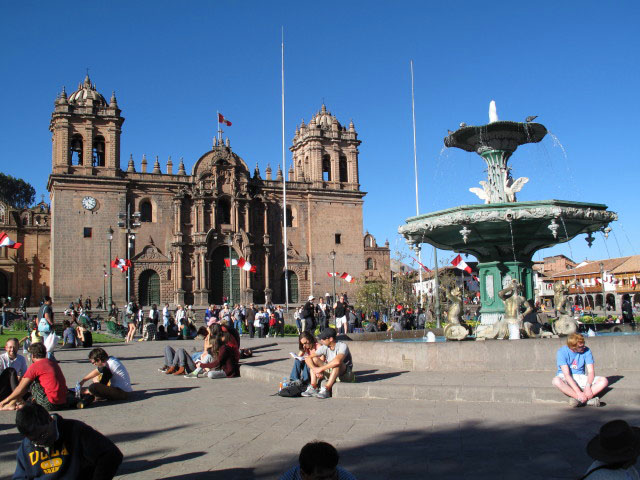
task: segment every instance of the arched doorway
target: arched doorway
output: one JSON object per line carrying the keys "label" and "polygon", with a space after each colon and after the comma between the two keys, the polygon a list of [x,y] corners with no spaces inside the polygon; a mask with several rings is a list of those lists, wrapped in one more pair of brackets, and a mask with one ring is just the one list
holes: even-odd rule
{"label": "arched doorway", "polygon": [[635,293],[633,299],[633,305],[640,304],[640,293]]}
{"label": "arched doorway", "polygon": [[597,294],[595,298],[595,306],[598,308],[603,308],[603,298],[602,294]]}
{"label": "arched doorway", "polygon": [[594,303],[592,295],[587,295],[585,301],[586,299],[586,306],[587,306],[592,309],[594,309]]}
{"label": "arched doorway", "polygon": [[157,272],[153,270],[146,270],[141,273],[138,286],[139,300],[140,305],[147,306],[154,304],[158,305],[161,303],[160,292],[160,278]]}
{"label": "arched doorway", "polygon": [[[240,303],[240,269],[236,266],[226,267],[224,260],[229,258],[229,247],[225,246],[220,246],[214,250],[211,256],[209,275],[209,303],[222,304],[224,298],[230,303]],[[234,249],[231,249],[231,259],[238,259],[238,255]],[[231,282],[229,277],[231,272]]]}
{"label": "arched doorway", "polygon": [[[289,296],[288,303],[299,303],[298,285],[298,280],[297,276],[294,272],[289,270],[287,272],[288,290]],[[285,291],[284,272],[283,277],[281,283],[282,287],[281,298],[284,299],[285,297]]]}
{"label": "arched doorway", "polygon": [[606,295],[606,304],[607,310],[615,310],[616,308],[615,295],[610,293]]}
{"label": "arched doorway", "polygon": [[9,297],[9,284],[8,277],[2,272],[0,272],[0,298],[5,298],[5,299]]}

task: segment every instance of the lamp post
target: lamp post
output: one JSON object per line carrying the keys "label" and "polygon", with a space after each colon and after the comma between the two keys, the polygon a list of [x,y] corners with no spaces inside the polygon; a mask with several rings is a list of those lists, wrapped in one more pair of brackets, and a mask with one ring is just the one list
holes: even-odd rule
{"label": "lamp post", "polygon": [[[126,238],[127,242],[126,259],[130,261],[133,244],[135,237],[134,229],[135,229],[141,226],[140,221],[141,213],[137,211],[131,214],[131,204],[127,204],[127,213],[121,212],[118,215],[119,219],[118,226],[125,230]],[[128,304],[131,300],[131,268],[127,268],[127,276],[126,295],[125,304]]]}
{"label": "lamp post", "polygon": [[112,270],[111,266],[112,256],[112,245],[113,235],[114,231],[110,225],[107,231],[107,237],[109,245],[109,259],[107,264],[109,267],[109,275],[107,295],[107,313],[111,309],[111,305],[113,301],[112,298]]}
{"label": "lamp post", "polygon": [[606,315],[606,292],[605,288],[604,271],[604,266],[603,262],[599,262],[600,272],[600,278],[602,285],[602,291],[603,301],[602,305],[603,311],[603,315]]}
{"label": "lamp post", "polygon": [[229,275],[229,296],[228,301],[231,309],[233,306],[233,284],[231,264],[232,254],[232,237],[230,232],[227,236],[227,243],[229,250],[229,269],[228,267]]}
{"label": "lamp post", "polygon": [[332,263],[332,267],[333,287],[333,303],[337,302],[336,301],[336,280],[335,263],[336,253],[333,249],[329,254],[329,258],[331,259]]}

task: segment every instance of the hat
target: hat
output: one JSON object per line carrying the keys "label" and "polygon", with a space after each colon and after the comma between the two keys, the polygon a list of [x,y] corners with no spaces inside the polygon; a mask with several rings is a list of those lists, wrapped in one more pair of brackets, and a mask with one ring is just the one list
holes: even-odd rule
{"label": "hat", "polygon": [[313,300],[314,299],[316,298],[312,295],[309,295],[308,300],[309,301]]}
{"label": "hat", "polygon": [[319,334],[318,339],[322,340],[325,339],[332,338],[330,337],[336,338],[337,334],[336,330],[333,328],[328,327],[330,328],[326,328]]}
{"label": "hat", "polygon": [[634,459],[640,454],[640,428],[636,427],[631,427],[625,420],[614,420],[603,425],[600,429],[600,433],[593,438],[587,445],[587,452],[593,459],[608,463],[616,463]]}

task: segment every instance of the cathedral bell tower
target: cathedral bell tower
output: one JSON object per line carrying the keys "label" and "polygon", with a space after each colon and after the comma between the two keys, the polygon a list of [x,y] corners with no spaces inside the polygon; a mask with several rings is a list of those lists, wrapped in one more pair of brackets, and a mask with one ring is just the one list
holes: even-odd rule
{"label": "cathedral bell tower", "polygon": [[347,129],[339,123],[336,117],[329,112],[323,103],[320,111],[313,116],[308,125],[303,122],[298,126],[290,149],[293,153],[294,171],[290,180],[311,183],[313,188],[349,190],[359,191],[358,154],[358,146],[361,142],[357,138],[357,134],[352,121]]}
{"label": "cathedral bell tower", "polygon": [[84,82],[78,85],[78,89],[68,97],[64,88],[56,100],[50,124],[52,135],[52,174],[71,174],[113,176],[120,170],[120,141],[121,127],[124,121],[114,93],[109,102],[99,93],[87,74]]}

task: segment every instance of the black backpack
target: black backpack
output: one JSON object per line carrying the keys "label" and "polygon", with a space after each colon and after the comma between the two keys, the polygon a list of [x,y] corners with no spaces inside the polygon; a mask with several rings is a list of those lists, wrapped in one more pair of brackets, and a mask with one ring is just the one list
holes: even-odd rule
{"label": "black backpack", "polygon": [[295,381],[287,386],[282,388],[278,393],[279,396],[284,397],[301,397],[302,392],[306,391],[306,385],[299,381]]}

